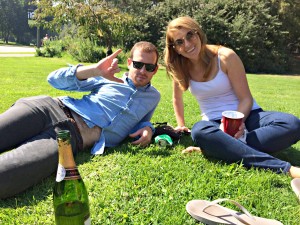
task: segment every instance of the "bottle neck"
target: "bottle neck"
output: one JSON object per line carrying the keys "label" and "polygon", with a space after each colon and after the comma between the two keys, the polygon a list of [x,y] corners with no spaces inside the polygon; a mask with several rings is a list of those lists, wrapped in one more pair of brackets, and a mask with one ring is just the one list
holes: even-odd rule
{"label": "bottle neck", "polygon": [[59,164],[65,168],[66,169],[76,168],[76,164],[74,158],[71,145],[70,143],[70,139],[65,140],[59,139],[58,140],[58,146],[59,160]]}

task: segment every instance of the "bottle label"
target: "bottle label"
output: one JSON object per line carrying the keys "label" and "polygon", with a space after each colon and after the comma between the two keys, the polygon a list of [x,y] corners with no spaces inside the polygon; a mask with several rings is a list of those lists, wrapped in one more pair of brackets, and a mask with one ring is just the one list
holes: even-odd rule
{"label": "bottle label", "polygon": [[80,174],[76,166],[75,168],[67,169],[65,169],[66,173],[64,180],[74,180],[81,179]]}
{"label": "bottle label", "polygon": [[66,171],[64,167],[60,164],[58,164],[56,179],[56,182],[62,182],[60,181],[64,180],[66,173]]}
{"label": "bottle label", "polygon": [[56,182],[61,182],[63,180],[76,180],[81,178],[78,170],[77,167],[69,169],[65,169],[61,164],[58,164],[58,166],[56,178]]}

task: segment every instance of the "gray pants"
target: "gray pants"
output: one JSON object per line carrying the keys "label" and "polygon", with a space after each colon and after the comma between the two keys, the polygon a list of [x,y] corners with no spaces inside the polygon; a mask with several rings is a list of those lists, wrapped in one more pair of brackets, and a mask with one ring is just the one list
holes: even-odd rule
{"label": "gray pants", "polygon": [[33,97],[23,98],[19,100],[10,108],[4,113],[0,114],[0,199],[10,197],[21,192],[39,182],[52,174],[56,171],[58,163],[58,147],[56,139],[56,134],[59,130],[66,129],[70,130],[72,137],[72,144],[74,156],[80,149],[78,144],[81,137],[74,125],[57,103],[53,98],[46,96],[37,96]]}

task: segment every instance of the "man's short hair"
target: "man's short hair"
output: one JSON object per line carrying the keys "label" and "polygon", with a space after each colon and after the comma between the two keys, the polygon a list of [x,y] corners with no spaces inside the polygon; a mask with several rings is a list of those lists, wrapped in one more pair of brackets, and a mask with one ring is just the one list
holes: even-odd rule
{"label": "man's short hair", "polygon": [[156,62],[157,63],[159,58],[159,54],[157,49],[156,46],[149,42],[145,41],[139,41],[141,42],[137,42],[132,48],[130,52],[130,57],[132,60],[134,52],[134,51],[141,48],[142,52],[150,53],[154,52],[155,53],[157,57]]}

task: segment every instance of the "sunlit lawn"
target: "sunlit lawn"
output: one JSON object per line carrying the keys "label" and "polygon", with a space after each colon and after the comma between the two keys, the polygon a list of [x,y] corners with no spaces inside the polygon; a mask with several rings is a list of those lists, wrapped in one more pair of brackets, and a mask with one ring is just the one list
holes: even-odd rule
{"label": "sunlit lawn", "polygon": [[[213,200],[219,198],[229,198],[237,201],[244,205],[253,215],[280,220],[283,224],[299,225],[300,206],[290,186],[290,177],[283,175],[278,175],[268,171],[252,169],[248,170],[237,164],[227,165],[212,159],[208,159],[197,153],[182,155],[181,150],[193,143],[187,135],[180,143],[166,150],[160,149],[154,144],[144,149],[132,146],[129,142],[124,142],[121,146],[107,150],[103,156],[92,157],[88,152],[80,153],[76,160],[83,178],[89,191],[92,224],[164,224],[168,225],[195,224],[198,223],[185,212],[185,205],[189,200],[196,199]],[[0,106],[0,113],[4,111],[19,98],[34,95],[48,95],[52,96],[69,95],[79,97],[83,94],[58,91],[51,87],[46,81],[46,77],[51,71],[75,62],[67,58],[55,59],[28,57],[30,58],[0,58],[1,85]],[[54,175],[19,195],[10,199],[0,200],[0,224],[54,224],[54,218],[52,204],[52,188],[55,176]],[[264,109],[288,112],[300,117],[300,77],[293,76],[253,75],[248,74],[249,84],[253,94],[257,101]],[[171,82],[166,76],[165,71],[162,67],[153,79],[153,84],[163,95],[151,122],[167,122],[176,127],[171,98],[172,92]],[[189,92],[185,92],[185,111],[187,126],[191,126],[200,119],[198,105]],[[278,157],[290,161],[294,164],[300,166],[300,142],[279,154]]]}

